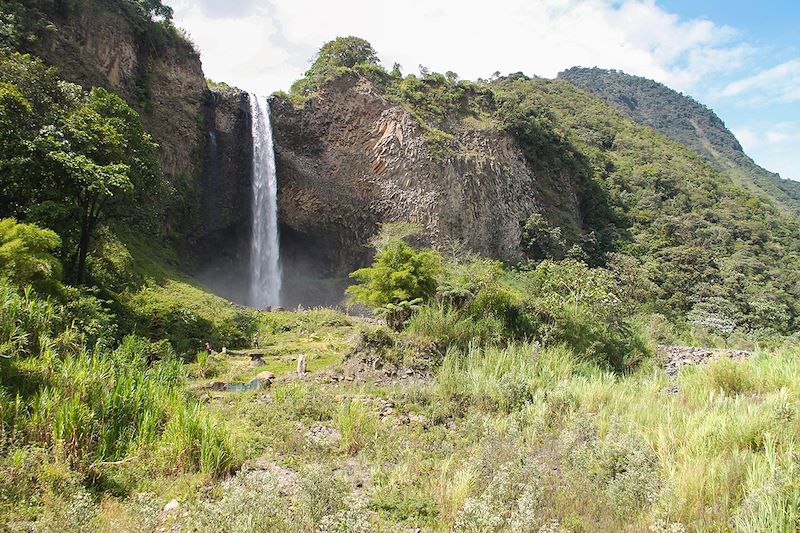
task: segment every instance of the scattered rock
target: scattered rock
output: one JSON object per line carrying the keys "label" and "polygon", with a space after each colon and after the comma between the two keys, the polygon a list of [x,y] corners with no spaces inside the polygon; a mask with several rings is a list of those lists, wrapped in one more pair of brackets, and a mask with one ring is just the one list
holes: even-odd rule
{"label": "scattered rock", "polygon": [[299,484],[300,478],[298,474],[292,470],[281,466],[275,462],[267,458],[262,458],[257,459],[250,464],[243,465],[243,471],[258,471],[269,472],[275,479],[281,494],[295,500],[299,493]]}
{"label": "scattered rock", "polygon": [[679,388],[677,384],[672,384],[662,389],[662,393],[669,394],[676,394],[679,392]]}
{"label": "scattered rock", "polygon": [[250,362],[250,366],[255,368],[256,367],[264,366],[266,364],[263,360],[261,355],[253,355]]}
{"label": "scattered rock", "polygon": [[379,407],[379,413],[381,417],[385,417],[389,416],[393,414],[395,405],[390,401],[381,399]]}
{"label": "scattered rock", "polygon": [[173,500],[166,504],[164,507],[162,512],[166,514],[170,513],[177,510],[180,506],[180,503],[175,499],[173,499]]}
{"label": "scattered rock", "polygon": [[255,379],[256,379],[262,382],[269,382],[270,384],[274,381],[276,377],[275,374],[269,371],[264,371],[257,375]]}
{"label": "scattered rock", "polygon": [[206,388],[213,391],[225,391],[227,387],[227,383],[219,381],[215,381],[215,382],[210,383]]}
{"label": "scattered rock", "polygon": [[341,440],[342,437],[340,432],[335,428],[318,424],[317,426],[313,426],[306,431],[305,438],[316,444],[322,446],[332,446],[338,444]]}
{"label": "scattered rock", "polygon": [[714,349],[699,347],[693,347],[666,345],[658,346],[657,352],[664,362],[665,367],[668,374],[673,377],[676,377],[682,367],[689,364],[702,364],[710,360],[726,357],[736,360],[742,360],[751,357],[753,354],[747,351]]}
{"label": "scattered rock", "polygon": [[425,426],[427,426],[429,422],[428,418],[423,415],[418,414],[414,413],[409,413],[408,416],[410,422],[419,424]]}

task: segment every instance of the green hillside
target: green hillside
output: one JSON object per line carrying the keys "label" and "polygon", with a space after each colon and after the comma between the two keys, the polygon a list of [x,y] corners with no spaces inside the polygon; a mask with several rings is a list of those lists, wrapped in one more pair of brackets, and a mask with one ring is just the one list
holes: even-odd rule
{"label": "green hillside", "polygon": [[558,77],[603,99],[619,111],[638,123],[649,126],[698,153],[718,169],[739,184],[755,192],[765,194],[790,211],[796,214],[800,213],[800,182],[785,179],[758,166],[744,152],[738,141],[721,120],[712,110],[691,98],[654,81],[620,72],[600,69],[575,67],[560,73]]}

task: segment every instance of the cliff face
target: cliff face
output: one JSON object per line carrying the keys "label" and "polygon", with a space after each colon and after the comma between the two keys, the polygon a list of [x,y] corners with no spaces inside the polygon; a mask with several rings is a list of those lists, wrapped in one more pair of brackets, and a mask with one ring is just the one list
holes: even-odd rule
{"label": "cliff face", "polygon": [[252,145],[251,120],[247,94],[234,89],[208,91],[202,117],[206,128],[203,150],[202,169],[198,183],[201,198],[198,227],[192,242],[193,247],[203,251],[199,269],[199,278],[217,293],[237,302],[245,302],[247,297],[249,249],[251,229],[252,173]]}
{"label": "cliff face", "polygon": [[206,86],[200,58],[191,45],[172,31],[137,19],[120,2],[91,0],[84,2],[64,2],[44,13],[55,30],[43,33],[34,51],[49,63],[58,67],[62,77],[86,87],[103,86],[119,93],[140,112],[148,130],[158,144],[162,169],[171,182],[196,175],[194,154],[202,140],[198,125]]}
{"label": "cliff face", "polygon": [[238,273],[232,266],[246,254],[241,241],[249,234],[250,132],[245,97],[236,89],[213,91],[208,90],[199,54],[175,29],[149,21],[125,2],[117,0],[68,0],[57,3],[38,3],[37,9],[29,11],[31,17],[41,17],[49,31],[41,31],[29,50],[57,68],[61,77],[84,87],[101,86],[119,93],[139,112],[148,131],[157,143],[162,172],[175,192],[174,198],[164,198],[168,234],[178,236],[190,262],[197,262],[203,274],[219,270]]}
{"label": "cliff face", "polygon": [[[282,227],[282,253],[288,286],[316,290],[313,279],[340,278],[369,260],[368,242],[382,222],[409,221],[422,225],[427,242],[443,246],[462,246],[488,256],[512,260],[521,259],[521,225],[533,213],[555,208],[571,218],[571,225],[580,226],[579,199],[572,175],[558,168],[534,169],[513,137],[492,126],[454,128],[452,140],[444,147],[432,142],[411,114],[382,95],[368,79],[349,73],[332,81],[300,110],[281,98],[273,99],[272,109],[279,183],[279,210]],[[556,196],[559,206],[545,205],[545,199]],[[302,295],[287,294],[287,300],[300,299]]]}

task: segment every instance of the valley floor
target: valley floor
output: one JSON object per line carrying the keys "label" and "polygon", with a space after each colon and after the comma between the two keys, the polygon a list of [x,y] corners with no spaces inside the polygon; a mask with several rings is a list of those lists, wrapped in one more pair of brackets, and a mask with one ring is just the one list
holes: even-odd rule
{"label": "valley floor", "polygon": [[[669,360],[656,358],[627,376],[604,373],[562,347],[542,349],[532,343],[448,353],[438,370],[395,366],[370,357],[363,340],[375,326],[328,310],[262,314],[259,324],[263,365],[253,364],[251,355],[216,354],[203,364],[193,363],[187,393],[199,398],[233,436],[242,465],[228,477],[214,478],[202,474],[152,478],[142,463],[104,464],[110,494],[96,504],[78,497],[53,504],[62,531],[339,531],[622,531],[639,532],[724,531],[791,531],[800,511],[800,469],[796,439],[800,433],[800,352],[795,348],[770,353],[734,354],[668,350]],[[270,387],[227,393],[221,383],[247,383],[266,370],[275,375]],[[300,377],[294,371],[298,355],[307,354],[309,372]],[[695,356],[702,364],[682,363]]]}

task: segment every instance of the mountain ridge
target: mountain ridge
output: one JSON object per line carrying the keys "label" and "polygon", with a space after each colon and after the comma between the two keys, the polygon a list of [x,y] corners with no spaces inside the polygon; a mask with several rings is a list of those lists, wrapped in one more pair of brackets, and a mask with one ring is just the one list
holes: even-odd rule
{"label": "mountain ridge", "polygon": [[619,111],[640,124],[649,126],[698,153],[714,166],[728,175],[736,182],[752,190],[769,196],[796,215],[800,214],[800,182],[784,178],[757,165],[744,151],[739,141],[715,112],[704,104],[661,83],[642,77],[630,75],[621,71],[595,68],[574,67],[558,74],[558,78],[563,79],[603,99]]}

